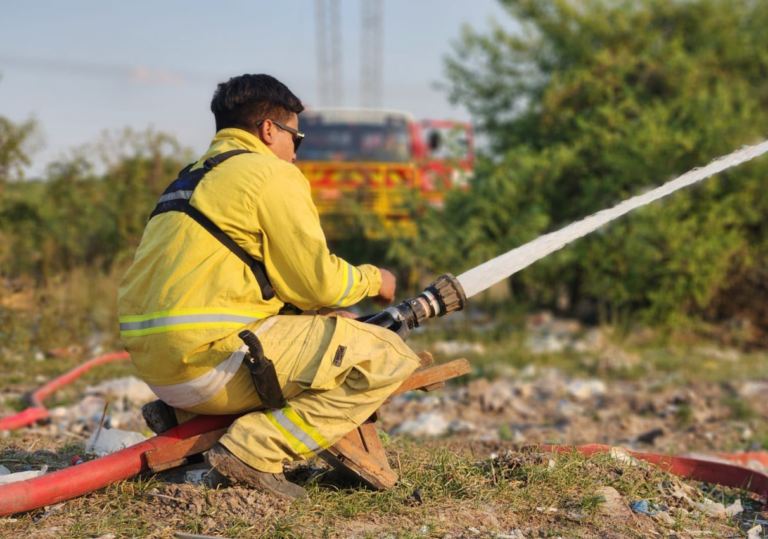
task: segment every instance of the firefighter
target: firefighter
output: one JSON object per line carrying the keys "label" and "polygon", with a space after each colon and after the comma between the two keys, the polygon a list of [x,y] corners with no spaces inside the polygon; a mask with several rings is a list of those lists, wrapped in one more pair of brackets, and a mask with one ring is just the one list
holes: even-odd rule
{"label": "firefighter", "polygon": [[[318,453],[364,422],[419,365],[417,357],[394,332],[356,321],[347,313],[328,314],[324,309],[341,310],[369,296],[384,303],[393,302],[396,286],[394,275],[372,265],[354,266],[329,252],[307,181],[294,164],[303,135],[299,130],[300,100],[283,84],[269,75],[243,75],[218,85],[211,104],[217,131],[207,152],[165,190],[147,225],[140,245],[119,289],[119,314],[121,337],[141,377],[161,400],[145,405],[144,414],[151,429],[160,433],[197,414],[243,414],[208,454],[209,463],[232,483],[254,487],[290,500],[305,495],[301,487],[287,481],[282,473],[283,462],[304,459]],[[282,409],[264,409],[244,360],[247,350],[237,334],[246,328],[258,336],[267,358],[272,359],[286,404]],[[325,312],[308,316],[277,315],[288,303],[300,310]]]}

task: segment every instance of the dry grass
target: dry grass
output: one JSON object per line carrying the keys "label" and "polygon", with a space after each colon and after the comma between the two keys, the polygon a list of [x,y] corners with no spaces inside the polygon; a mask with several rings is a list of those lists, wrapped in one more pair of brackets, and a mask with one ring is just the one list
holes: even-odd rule
{"label": "dry grass", "polygon": [[[607,455],[588,458],[573,454],[552,457],[530,453],[511,452],[493,460],[472,455],[478,448],[463,444],[437,443],[424,444],[398,440],[388,448],[392,465],[401,475],[401,482],[391,491],[377,492],[346,484],[321,476],[308,484],[309,499],[291,504],[244,489],[209,490],[191,485],[164,484],[151,477],[118,483],[100,492],[66,503],[49,512],[39,510],[17,517],[15,521],[0,519],[0,534],[4,537],[47,537],[92,538],[111,533],[119,538],[138,537],[171,538],[175,532],[200,533],[232,538],[369,537],[492,537],[508,535],[518,530],[527,537],[593,537],[638,538],[655,534],[664,537],[689,530],[708,531],[720,536],[739,533],[739,522],[678,517],[674,525],[663,525],[641,514],[624,521],[605,514],[601,487],[614,487],[627,502],[645,498],[659,506],[670,503],[662,489],[679,481],[654,467],[622,465]],[[60,465],[78,447],[63,448],[57,453],[27,454],[18,460],[37,466],[43,461]],[[754,519],[760,505],[744,493],[717,491],[718,501],[730,502],[737,495],[751,510],[746,519]],[[5,448],[3,458],[24,453]],[[306,476],[306,469],[300,468],[293,473],[297,477]]]}

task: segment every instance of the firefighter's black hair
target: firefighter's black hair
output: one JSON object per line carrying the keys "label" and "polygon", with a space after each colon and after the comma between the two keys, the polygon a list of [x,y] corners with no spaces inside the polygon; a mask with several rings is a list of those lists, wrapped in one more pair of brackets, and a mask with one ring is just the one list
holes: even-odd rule
{"label": "firefighter's black hair", "polygon": [[302,103],[285,85],[270,75],[262,74],[244,74],[219,84],[213,96],[211,104],[211,110],[215,117],[217,131],[226,128],[238,128],[253,132],[257,129],[256,125],[260,120],[270,119],[282,122],[287,121],[292,113],[300,114],[304,109]]}

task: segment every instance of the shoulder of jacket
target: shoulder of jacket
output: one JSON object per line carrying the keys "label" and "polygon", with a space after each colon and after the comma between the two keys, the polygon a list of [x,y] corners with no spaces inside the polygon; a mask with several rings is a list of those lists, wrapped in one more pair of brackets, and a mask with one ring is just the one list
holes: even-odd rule
{"label": "shoulder of jacket", "polygon": [[296,165],[277,159],[281,163],[275,166],[266,180],[266,184],[272,184],[278,182],[282,183],[286,182],[295,183],[301,187],[309,187],[308,181],[300,170]]}
{"label": "shoulder of jacket", "polygon": [[235,157],[231,161],[236,164],[239,170],[245,173],[263,177],[268,180],[272,177],[286,175],[286,176],[297,175],[302,176],[297,166],[272,156],[253,152]]}

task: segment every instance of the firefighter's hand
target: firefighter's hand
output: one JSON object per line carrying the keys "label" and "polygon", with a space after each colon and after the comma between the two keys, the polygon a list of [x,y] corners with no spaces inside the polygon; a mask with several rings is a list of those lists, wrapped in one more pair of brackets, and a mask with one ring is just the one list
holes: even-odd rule
{"label": "firefighter's hand", "polygon": [[389,270],[379,268],[382,278],[382,283],[377,296],[372,299],[375,303],[389,305],[394,301],[396,289],[396,278]]}

